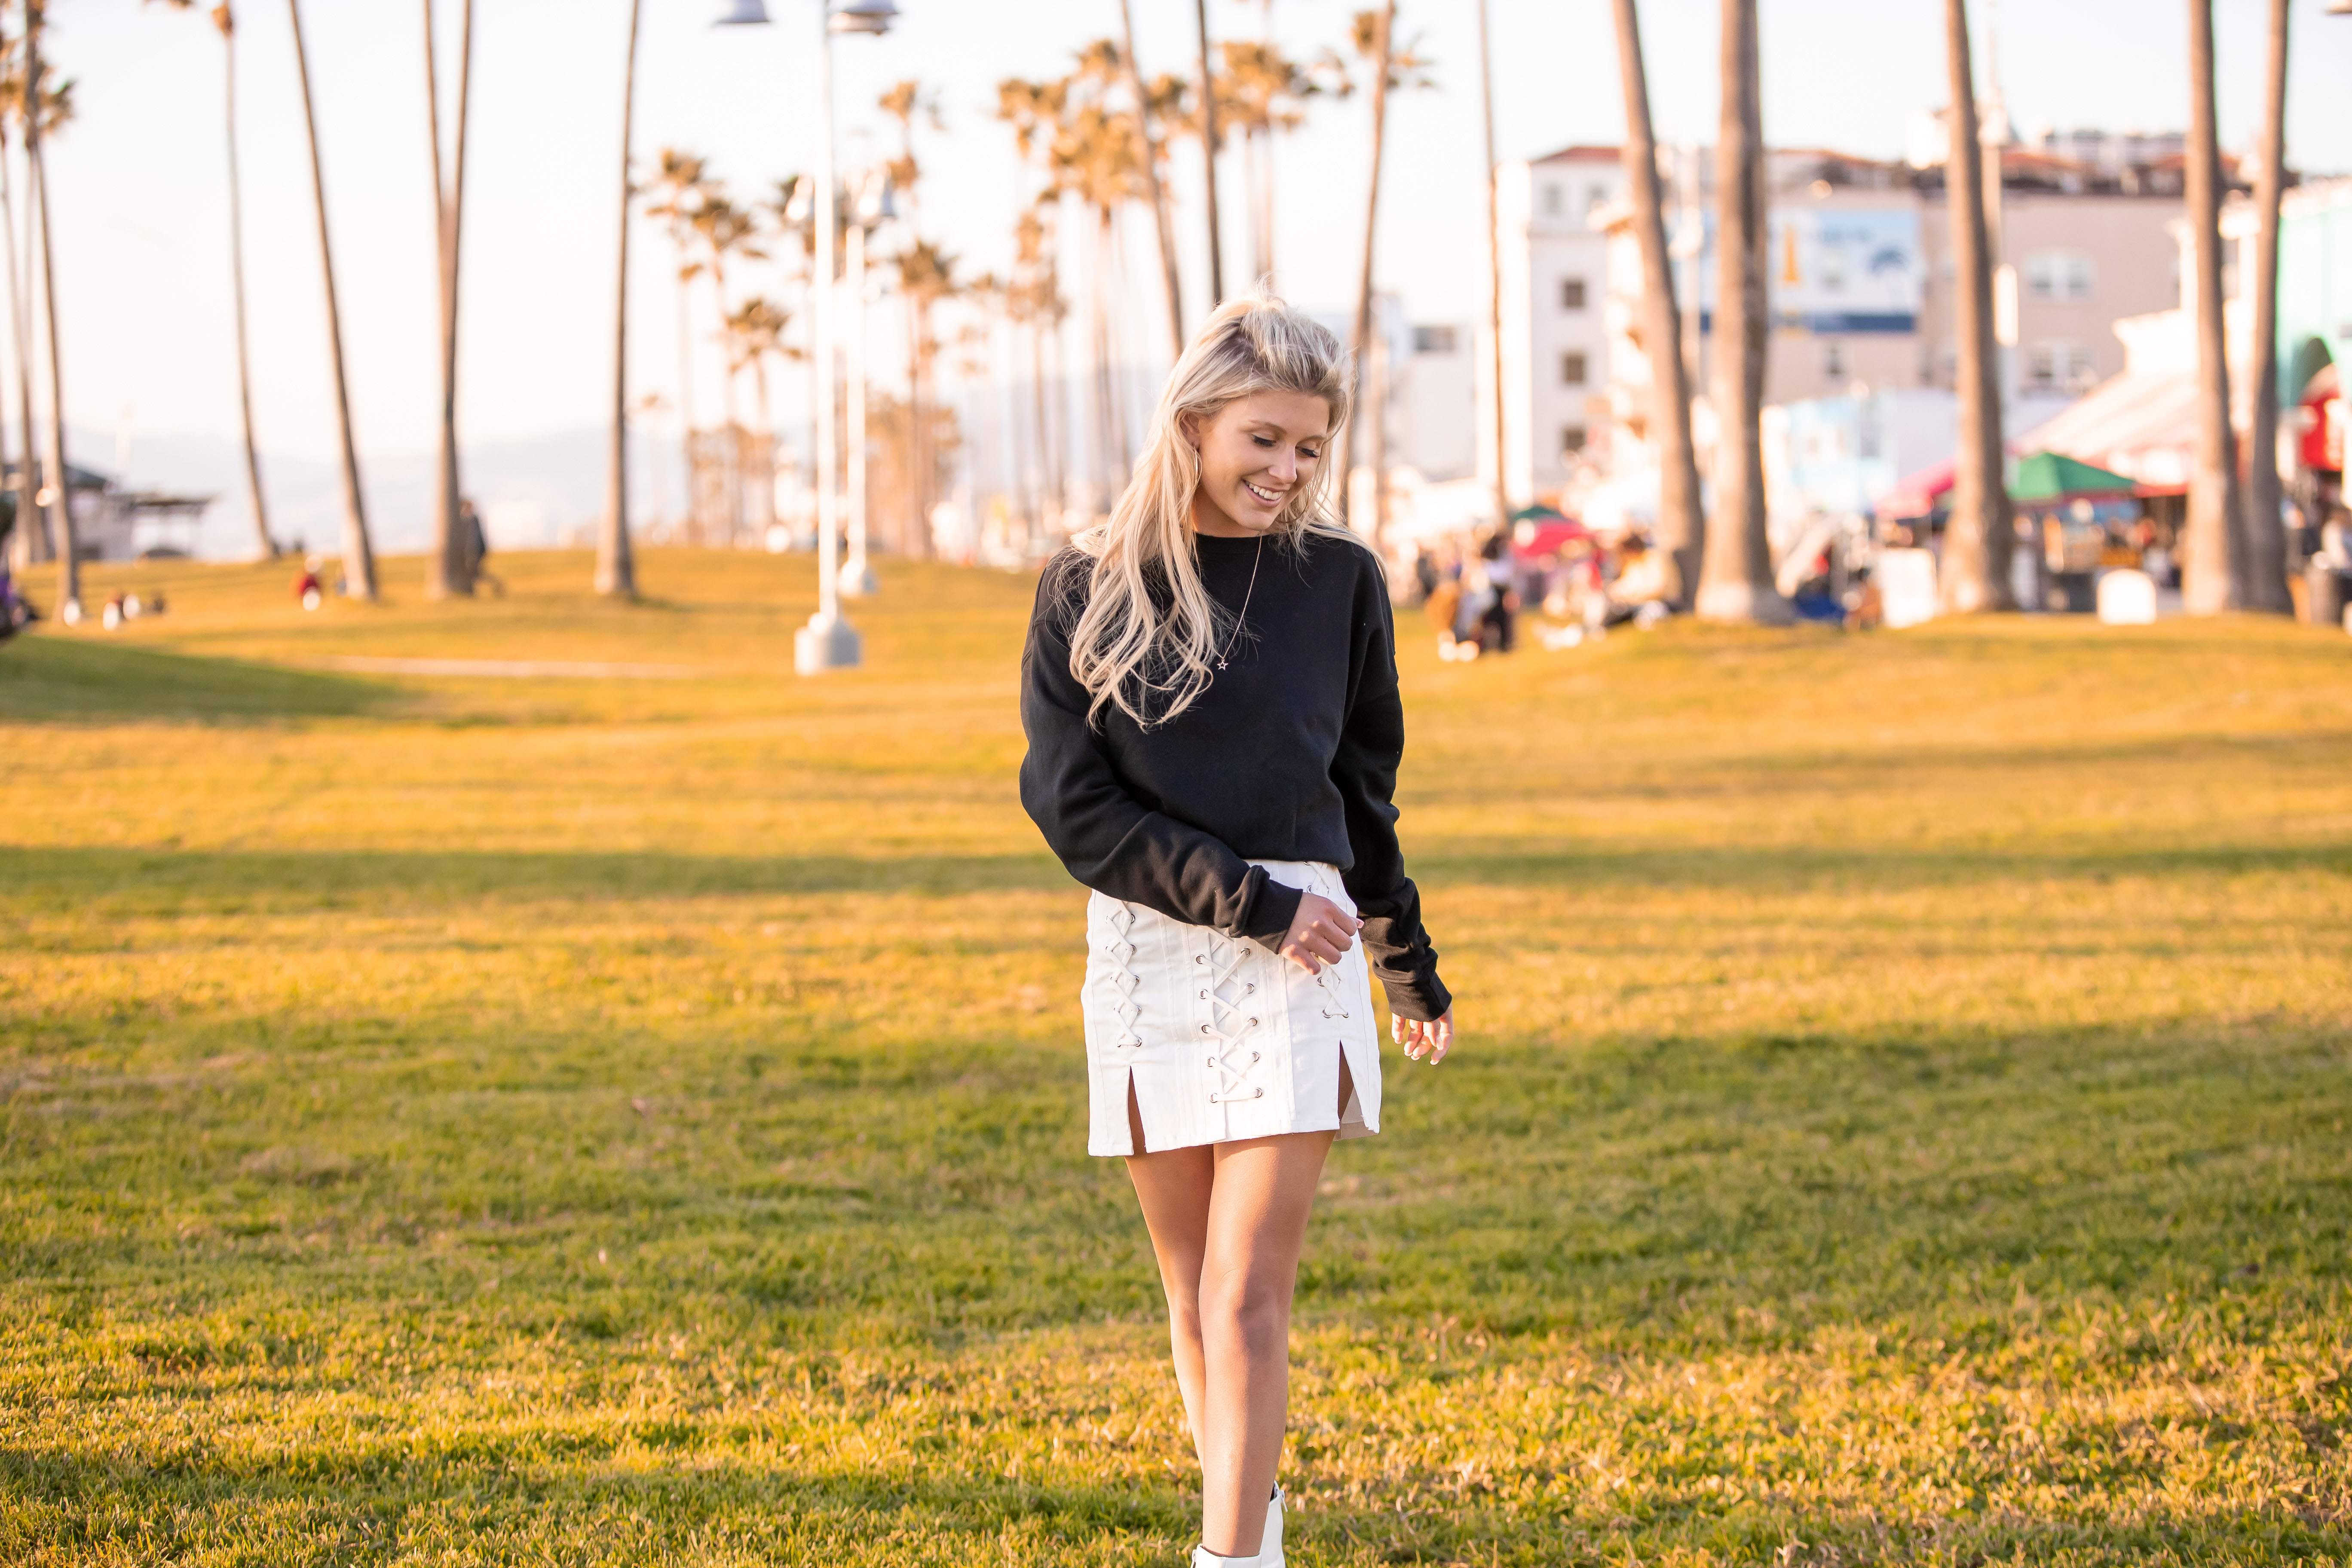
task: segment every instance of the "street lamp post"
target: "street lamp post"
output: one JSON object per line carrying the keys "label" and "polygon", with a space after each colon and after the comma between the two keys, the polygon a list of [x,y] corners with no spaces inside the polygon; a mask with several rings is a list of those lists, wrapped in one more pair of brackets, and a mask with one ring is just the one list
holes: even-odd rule
{"label": "street lamp post", "polygon": [[890,182],[880,171],[869,170],[857,177],[846,230],[845,287],[849,318],[845,344],[848,490],[847,551],[839,589],[845,596],[870,596],[879,586],[868,563],[867,440],[866,353],[866,241],[872,229],[895,215]]}
{"label": "street lamp post", "polygon": [[[816,176],[814,349],[818,369],[816,474],[819,547],[819,606],[794,637],[794,668],[803,676],[862,664],[862,638],[841,613],[838,510],[835,489],[835,426],[833,394],[835,372],[833,306],[836,213],[831,41],[833,32],[885,34],[897,12],[892,0],[819,0],[820,37],[817,61],[819,128]],[[731,0],[718,25],[765,25],[769,21],[763,0]]]}

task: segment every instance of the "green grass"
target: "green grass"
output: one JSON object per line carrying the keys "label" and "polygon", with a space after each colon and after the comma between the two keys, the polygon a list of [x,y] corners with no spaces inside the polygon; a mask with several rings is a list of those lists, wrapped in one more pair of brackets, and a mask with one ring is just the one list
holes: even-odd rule
{"label": "green grass", "polygon": [[[653,552],[645,607],[595,604],[578,555],[513,557],[507,601],[298,610],[280,570],[142,566],[99,581],[169,588],[172,616],[0,647],[0,1561],[44,1564],[444,1563],[1174,1564],[1198,1510],[1143,1234],[1117,1163],[1086,1159],[1076,1013],[1082,902],[1017,810],[1013,663],[1028,585],[1001,575],[901,565],[857,614],[868,669],[811,682],[787,673],[811,588],[805,562]],[[2352,1563],[2352,691],[2343,638],[2255,622],[2115,629],[2040,619],[1858,637],[1670,629],[1559,654],[1442,666],[1410,620],[1404,833],[1462,1007],[1463,1047],[1438,1072],[1389,1059],[1388,1131],[1334,1152],[1303,1273],[1288,1481],[1300,1564]],[[519,658],[692,666],[686,679],[463,679],[351,673],[351,658]]]}

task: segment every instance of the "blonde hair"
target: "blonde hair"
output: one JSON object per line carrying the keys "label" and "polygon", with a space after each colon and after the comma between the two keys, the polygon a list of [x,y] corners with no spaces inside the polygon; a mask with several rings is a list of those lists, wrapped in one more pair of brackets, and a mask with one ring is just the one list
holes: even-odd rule
{"label": "blonde hair", "polygon": [[[1070,673],[1091,695],[1090,721],[1112,705],[1147,729],[1182,713],[1208,685],[1216,651],[1234,631],[1233,618],[1205,591],[1192,536],[1192,507],[1202,477],[1200,455],[1184,425],[1204,423],[1234,401],[1264,392],[1295,392],[1324,400],[1332,413],[1327,437],[1336,437],[1350,412],[1350,359],[1334,333],[1268,294],[1234,299],[1214,312],[1178,361],[1161,394],[1143,453],[1110,515],[1072,541],[1091,562],[1084,608],[1070,634]],[[1294,547],[1309,531],[1354,541],[1328,511],[1328,468],[1319,460],[1270,530],[1276,543]]]}

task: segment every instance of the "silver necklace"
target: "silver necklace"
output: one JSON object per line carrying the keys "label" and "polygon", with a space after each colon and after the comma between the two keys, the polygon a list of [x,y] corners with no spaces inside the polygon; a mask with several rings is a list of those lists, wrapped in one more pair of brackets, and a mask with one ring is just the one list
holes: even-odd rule
{"label": "silver necklace", "polygon": [[1220,652],[1216,659],[1216,668],[1222,671],[1227,668],[1227,658],[1240,637],[1250,604],[1254,596],[1255,583],[1262,558],[1265,537],[1262,533],[1258,538],[1257,549],[1253,557],[1253,567],[1244,603],[1223,650]]}

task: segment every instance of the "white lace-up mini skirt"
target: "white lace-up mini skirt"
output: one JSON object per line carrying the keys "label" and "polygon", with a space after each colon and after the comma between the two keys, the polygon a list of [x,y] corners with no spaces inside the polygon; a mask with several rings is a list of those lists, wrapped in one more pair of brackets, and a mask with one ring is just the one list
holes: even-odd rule
{"label": "white lace-up mini skirt", "polygon": [[[1379,1039],[1369,969],[1360,942],[1314,976],[1255,941],[1234,938],[1096,892],[1088,905],[1088,960],[1082,995],[1090,1093],[1089,1153],[1105,1157],[1133,1153],[1128,1108],[1130,1084],[1150,1152],[1334,1128],[1342,1139],[1377,1132],[1381,1100]],[[1321,895],[1355,912],[1337,870],[1328,863],[1260,861],[1274,880]],[[1344,1110],[1338,1101],[1343,1058],[1353,1090]]]}

